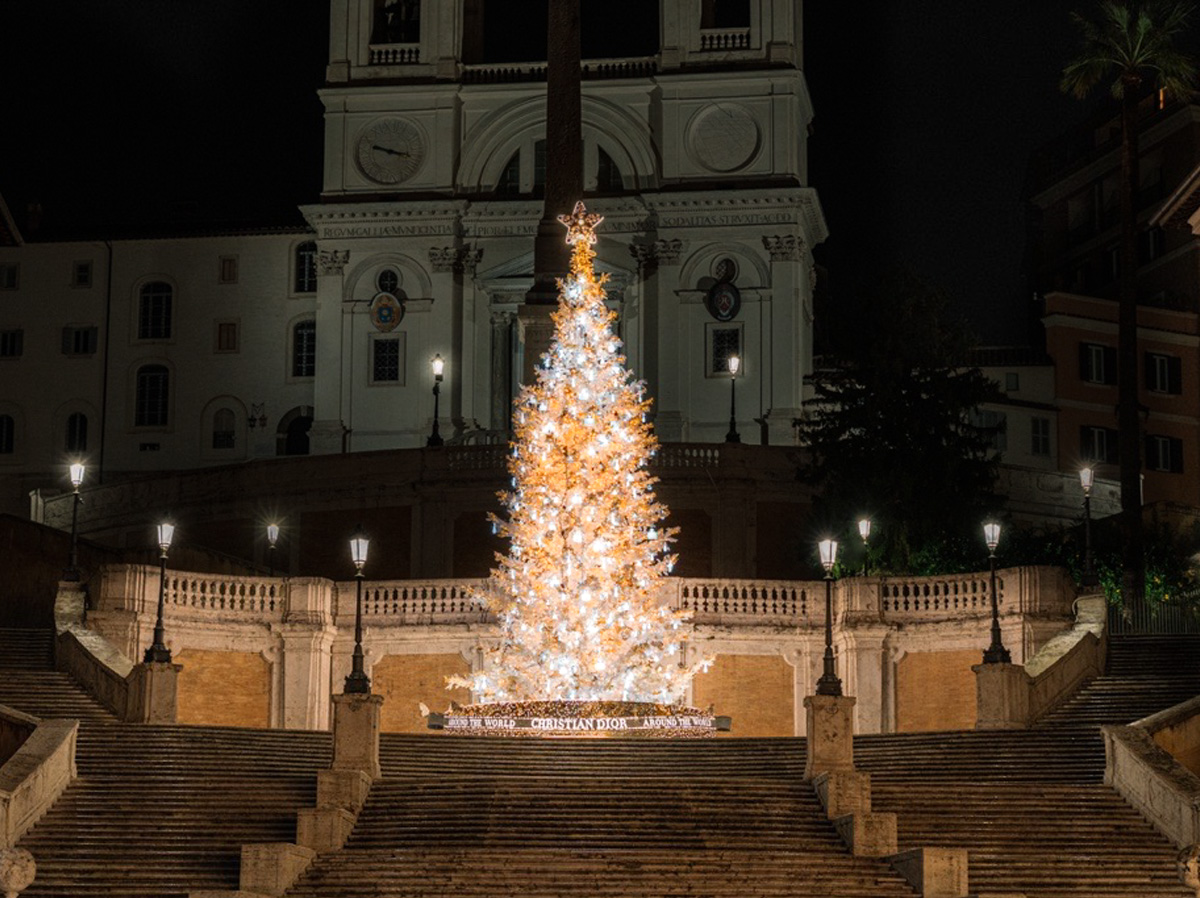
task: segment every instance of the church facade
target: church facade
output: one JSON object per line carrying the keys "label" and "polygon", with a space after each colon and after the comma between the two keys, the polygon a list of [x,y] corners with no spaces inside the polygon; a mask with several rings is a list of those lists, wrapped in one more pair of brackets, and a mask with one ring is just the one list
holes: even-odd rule
{"label": "church facade", "polygon": [[[321,98],[325,108],[324,185],[320,201],[300,208],[308,228],[164,238],[63,243],[26,242],[7,213],[0,264],[0,471],[24,488],[56,479],[67,459],[84,458],[108,475],[193,468],[284,454],[322,454],[423,446],[434,426],[433,357],[445,363],[437,399],[440,435],[466,443],[500,440],[507,431],[510,403],[537,350],[527,346],[517,312],[533,282],[533,240],[544,204],[546,99],[545,63],[510,59],[522,49],[494,37],[514,10],[480,0],[331,0],[330,57]],[[729,356],[742,359],[735,383],[738,428],[748,443],[791,444],[812,356],[812,250],[827,234],[805,161],[812,112],[801,64],[801,5],[781,0],[662,0],[646,27],[597,50],[584,41],[582,116],[585,202],[605,218],[597,250],[630,368],[647,382],[661,441],[723,441],[730,419]],[[10,508],[23,491],[8,491]]]}

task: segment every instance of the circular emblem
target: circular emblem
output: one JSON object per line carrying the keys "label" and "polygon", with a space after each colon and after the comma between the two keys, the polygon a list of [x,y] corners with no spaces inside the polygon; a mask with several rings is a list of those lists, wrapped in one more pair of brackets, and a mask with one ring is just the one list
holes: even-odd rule
{"label": "circular emblem", "polygon": [[365,176],[376,182],[384,184],[398,184],[411,178],[420,167],[424,158],[425,148],[423,135],[416,125],[409,120],[397,118],[387,118],[376,121],[362,130],[358,138],[356,156],[359,167]]}
{"label": "circular emblem", "polygon": [[744,107],[728,103],[709,105],[693,117],[689,130],[688,147],[693,159],[701,166],[711,171],[721,173],[732,172],[746,166],[757,154],[760,144],[760,129],[753,115]]}
{"label": "circular emblem", "polygon": [[735,318],[740,309],[740,293],[734,284],[727,282],[720,282],[709,289],[705,299],[705,305],[711,315],[718,321],[727,322]]}
{"label": "circular emblem", "polygon": [[369,312],[371,321],[379,332],[390,332],[399,325],[405,314],[405,308],[403,302],[394,295],[387,292],[380,292],[372,300]]}

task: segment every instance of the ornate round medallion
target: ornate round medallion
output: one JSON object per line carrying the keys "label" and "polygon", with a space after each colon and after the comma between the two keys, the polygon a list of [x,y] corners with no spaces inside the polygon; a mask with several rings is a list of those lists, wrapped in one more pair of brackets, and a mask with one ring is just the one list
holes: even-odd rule
{"label": "ornate round medallion", "polygon": [[758,152],[761,137],[759,126],[753,115],[745,107],[723,102],[705,107],[693,117],[688,132],[688,149],[694,160],[701,166],[711,171],[720,173],[731,172],[745,167]]}
{"label": "ornate round medallion", "polygon": [[710,288],[705,298],[706,307],[715,320],[722,322],[727,322],[735,318],[740,309],[740,293],[736,286],[728,282],[719,282]]}
{"label": "ornate round medallion", "polygon": [[386,292],[380,292],[373,298],[369,311],[371,322],[379,332],[390,332],[398,326],[404,317],[405,309],[403,302],[393,294]]}
{"label": "ornate round medallion", "polygon": [[357,143],[356,157],[359,167],[365,176],[376,182],[384,184],[398,184],[411,178],[421,166],[425,152],[425,142],[421,131],[412,121],[398,118],[385,118],[372,123],[361,131]]}

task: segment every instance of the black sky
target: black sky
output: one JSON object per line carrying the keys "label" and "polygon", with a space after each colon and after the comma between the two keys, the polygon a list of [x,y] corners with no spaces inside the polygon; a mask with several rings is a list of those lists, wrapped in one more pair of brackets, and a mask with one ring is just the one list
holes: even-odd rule
{"label": "black sky", "polygon": [[[0,4],[0,84],[4,85],[0,134],[0,188],[14,210],[41,200],[49,228],[88,218],[87,227],[118,230],[133,220],[201,208],[227,221],[299,221],[294,206],[316,200],[320,188],[323,121],[316,91],[323,81],[328,29],[327,0],[3,0]],[[864,5],[831,0],[811,0],[805,5],[805,68],[816,112],[810,144],[810,179],[819,192],[832,235],[818,254],[839,297],[900,262],[949,292],[986,342],[1021,341],[1027,289],[1022,279],[1025,169],[1032,150],[1083,117],[1084,107],[1057,91],[1058,72],[1077,42],[1064,0],[1021,0],[999,4],[941,0],[907,0]]]}

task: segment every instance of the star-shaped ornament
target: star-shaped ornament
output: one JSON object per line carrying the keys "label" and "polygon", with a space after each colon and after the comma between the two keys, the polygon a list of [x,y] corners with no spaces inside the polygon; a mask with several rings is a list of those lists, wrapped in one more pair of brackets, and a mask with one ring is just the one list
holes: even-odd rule
{"label": "star-shaped ornament", "polygon": [[558,215],[558,221],[567,227],[566,243],[573,244],[584,241],[590,244],[596,243],[595,227],[605,218],[600,215],[587,212],[583,202],[578,200],[571,215]]}

